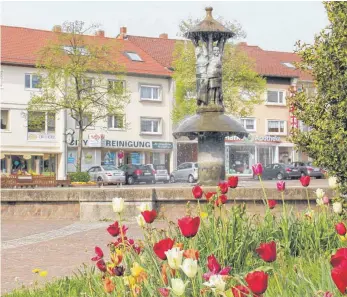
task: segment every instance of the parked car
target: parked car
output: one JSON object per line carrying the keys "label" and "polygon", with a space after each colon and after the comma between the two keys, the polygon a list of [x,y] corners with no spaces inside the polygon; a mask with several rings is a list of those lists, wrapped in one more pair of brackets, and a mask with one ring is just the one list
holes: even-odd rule
{"label": "parked car", "polygon": [[170,177],[168,171],[165,167],[165,165],[161,165],[147,164],[147,166],[149,166],[155,174],[155,178],[156,182],[160,181],[164,183],[168,183],[170,181]]}
{"label": "parked car", "polygon": [[89,174],[92,181],[102,182],[105,184],[109,184],[113,183],[118,184],[124,184],[125,182],[125,172],[116,168],[115,166],[111,165],[103,165],[101,166],[96,166],[92,167],[87,171]]}
{"label": "parked car", "polygon": [[127,184],[131,185],[137,183],[143,182],[148,183],[155,183],[155,173],[150,166],[146,165],[125,164],[118,168],[125,172],[125,179]]}
{"label": "parked car", "polygon": [[192,162],[187,162],[179,165],[176,170],[173,171],[170,176],[170,182],[175,183],[173,182],[180,181],[187,181],[190,183],[192,183],[198,180],[198,163]]}
{"label": "parked car", "polygon": [[[270,164],[265,166],[263,170],[262,178],[265,179],[271,179],[275,178],[279,180],[295,178],[299,178],[301,177],[301,173],[299,169],[299,168],[294,167],[294,166],[281,163],[273,163],[275,164]],[[255,178],[257,177],[256,175]]]}
{"label": "parked car", "polygon": [[324,173],[322,169],[313,165],[312,162],[305,163],[303,162],[292,162],[291,165],[292,165],[296,168],[298,168],[301,174],[301,176],[306,176],[315,177],[318,179],[322,178],[324,177]]}

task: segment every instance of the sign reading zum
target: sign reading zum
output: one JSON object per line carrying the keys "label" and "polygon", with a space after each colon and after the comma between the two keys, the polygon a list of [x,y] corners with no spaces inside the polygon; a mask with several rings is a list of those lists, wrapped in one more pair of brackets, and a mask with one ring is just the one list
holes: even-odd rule
{"label": "sign reading zum", "polygon": [[152,141],[152,148],[155,149],[173,149],[173,143],[171,142],[166,142]]}

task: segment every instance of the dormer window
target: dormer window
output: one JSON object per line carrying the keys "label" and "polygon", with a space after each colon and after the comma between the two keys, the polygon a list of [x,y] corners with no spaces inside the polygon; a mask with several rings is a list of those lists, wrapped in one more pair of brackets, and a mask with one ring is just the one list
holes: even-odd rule
{"label": "dormer window", "polygon": [[292,63],[288,62],[283,62],[282,64],[287,67],[290,68],[295,69],[296,68]]}
{"label": "dormer window", "polygon": [[143,61],[139,55],[137,53],[133,52],[125,52],[125,53],[130,60],[135,61]]}

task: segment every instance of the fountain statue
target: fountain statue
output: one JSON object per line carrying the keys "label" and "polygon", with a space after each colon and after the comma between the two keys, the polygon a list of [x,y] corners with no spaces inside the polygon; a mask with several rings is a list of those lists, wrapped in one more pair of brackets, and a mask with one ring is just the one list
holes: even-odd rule
{"label": "fountain statue", "polygon": [[186,37],[190,39],[195,47],[196,65],[197,109],[197,114],[182,121],[173,134],[176,139],[183,136],[187,137],[191,140],[198,139],[198,174],[199,178],[198,183],[202,185],[215,185],[220,181],[225,179],[225,137],[235,135],[242,138],[248,134],[242,125],[237,121],[224,114],[224,108],[222,86],[222,59],[226,40],[236,35],[212,18],[212,7],[206,7],[206,18],[192,29],[186,33]]}

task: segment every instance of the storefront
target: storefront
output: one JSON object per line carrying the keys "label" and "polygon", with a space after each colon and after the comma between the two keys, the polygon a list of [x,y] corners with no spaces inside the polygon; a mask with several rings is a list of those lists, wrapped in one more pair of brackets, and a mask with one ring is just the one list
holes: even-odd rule
{"label": "storefront", "polygon": [[[87,171],[90,167],[100,165],[114,165],[117,167],[123,164],[153,164],[157,165],[162,164],[169,170],[172,156],[173,144],[172,142],[167,142],[147,140],[113,140],[100,137],[100,142],[90,141],[91,137],[89,137],[88,140],[84,140],[82,154],[82,171]],[[77,157],[77,141],[76,141],[68,148],[68,158],[67,162],[68,172],[72,172],[76,171]]]}
{"label": "storefront", "polygon": [[9,174],[15,174],[19,172],[23,172],[44,175],[57,175],[57,164],[58,154],[54,154],[46,153],[48,154],[38,153],[11,153],[1,152],[1,172]]}

